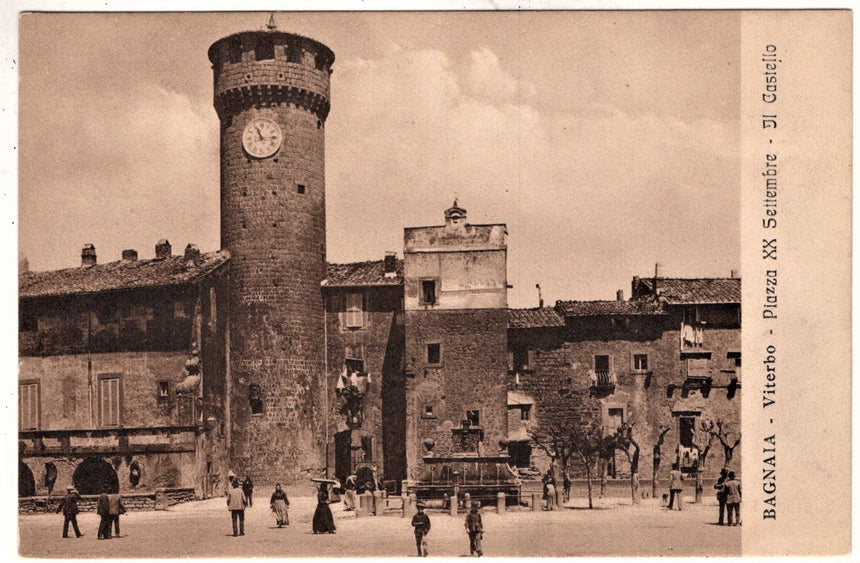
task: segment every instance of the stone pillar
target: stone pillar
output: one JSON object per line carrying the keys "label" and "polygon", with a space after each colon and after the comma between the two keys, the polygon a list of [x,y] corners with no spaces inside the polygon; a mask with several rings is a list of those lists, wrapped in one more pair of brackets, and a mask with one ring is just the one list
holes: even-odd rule
{"label": "stone pillar", "polygon": [[504,492],[497,492],[497,512],[499,515],[503,515],[505,511],[506,505],[506,497]]}
{"label": "stone pillar", "polygon": [[168,506],[167,498],[165,492],[159,489],[160,490],[156,490],[155,497],[155,510],[167,510]]}
{"label": "stone pillar", "polygon": [[471,497],[470,493],[466,492],[465,494],[464,492],[464,506],[468,512],[469,509],[470,511],[471,505]]}
{"label": "stone pillar", "polygon": [[371,492],[367,491],[359,495],[359,506],[356,510],[356,517],[371,515],[373,512],[373,496]]}
{"label": "stone pillar", "polygon": [[385,502],[384,498],[383,491],[377,490],[372,493],[373,499],[373,511],[375,515],[383,515],[385,508]]}
{"label": "stone pillar", "polygon": [[414,492],[408,495],[408,506],[406,510],[407,514],[404,515],[412,517],[417,511],[417,496]]}
{"label": "stone pillar", "polygon": [[540,493],[532,493],[531,498],[531,511],[535,511],[539,510],[542,501]]}

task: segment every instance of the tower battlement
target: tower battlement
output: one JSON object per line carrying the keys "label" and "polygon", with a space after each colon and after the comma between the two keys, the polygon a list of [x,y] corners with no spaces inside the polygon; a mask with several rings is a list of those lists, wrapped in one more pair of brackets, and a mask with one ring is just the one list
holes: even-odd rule
{"label": "tower battlement", "polygon": [[299,35],[276,31],[249,31],[234,34],[216,41],[207,52],[214,72],[214,104],[220,118],[233,114],[251,106],[278,104],[288,105],[292,104],[315,113],[321,121],[325,121],[330,108],[330,77],[335,54],[327,47],[316,41]]}

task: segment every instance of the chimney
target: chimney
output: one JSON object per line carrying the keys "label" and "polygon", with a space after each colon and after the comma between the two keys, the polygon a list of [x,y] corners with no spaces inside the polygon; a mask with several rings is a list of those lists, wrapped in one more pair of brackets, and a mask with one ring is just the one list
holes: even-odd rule
{"label": "chimney", "polygon": [[127,263],[136,262],[138,259],[138,254],[136,250],[132,249],[126,249],[122,251],[122,262]]}
{"label": "chimney", "polygon": [[384,278],[391,278],[396,277],[396,253],[389,251],[385,253],[384,264]]}
{"label": "chimney", "polygon": [[618,289],[616,293],[616,300],[620,302],[624,301],[624,293],[623,289]]}
{"label": "chimney", "polygon": [[155,245],[155,255],[156,259],[164,259],[172,257],[172,249],[170,243],[166,239],[162,239]]}
{"label": "chimney", "polygon": [[737,270],[733,269],[730,272],[730,277],[733,278],[733,279],[738,277],[737,272]]}
{"label": "chimney", "polygon": [[81,266],[84,267],[93,266],[97,264],[97,260],[96,249],[92,243],[88,243],[83,246],[81,254]]}
{"label": "chimney", "polygon": [[662,277],[662,267],[660,263],[659,262],[655,264],[655,278],[659,278]]}
{"label": "chimney", "polygon": [[184,259],[188,262],[193,262],[196,266],[200,261],[200,252],[198,248],[193,244],[189,243],[186,247],[184,253]]}

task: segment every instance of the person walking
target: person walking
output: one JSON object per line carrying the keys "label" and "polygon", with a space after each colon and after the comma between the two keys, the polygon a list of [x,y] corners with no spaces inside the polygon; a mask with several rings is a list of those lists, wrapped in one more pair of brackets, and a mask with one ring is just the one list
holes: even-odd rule
{"label": "person walking", "polygon": [[282,489],[280,483],[278,483],[271,497],[270,504],[271,510],[275,515],[278,528],[280,528],[285,525],[289,525],[288,509],[289,505],[289,500],[286,494]]}
{"label": "person walking", "polygon": [[678,510],[682,510],[681,502],[681,494],[683,486],[683,476],[681,472],[678,468],[678,462],[672,464],[672,469],[670,472],[670,481],[669,485],[670,493],[670,498],[668,506],[668,509],[672,510],[676,496],[678,501]]}
{"label": "person walking", "polygon": [[471,509],[466,518],[465,525],[469,537],[470,545],[470,555],[480,557],[483,555],[482,548],[482,538],[483,528],[481,515],[479,511],[480,507],[480,502],[473,501],[471,505]]}
{"label": "person walking", "polygon": [[63,512],[64,516],[64,520],[62,538],[68,538],[68,528],[70,523],[72,524],[76,537],[80,538],[83,535],[79,529],[76,517],[79,512],[78,502],[80,501],[80,496],[73,486],[68,486],[66,494],[55,513]]}
{"label": "person walking", "polygon": [[[727,522],[728,526],[736,526],[740,525],[740,505],[742,496],[741,483],[736,478],[734,471],[729,471],[724,485],[726,492]],[[733,513],[735,517],[733,523]]]}
{"label": "person walking", "polygon": [[253,484],[249,475],[246,475],[246,477],[242,484],[242,489],[247,501],[249,507],[252,507],[253,504],[252,499],[253,488]]}
{"label": "person walking", "polygon": [[97,536],[97,540],[107,539],[111,539],[111,526],[110,503],[109,498],[107,493],[101,493],[98,499],[97,506],[97,513],[100,518],[99,526]]}
{"label": "person walking", "polygon": [[344,497],[345,511],[354,511],[356,504],[356,494],[357,484],[356,482],[357,478],[355,474],[350,474],[346,479],[344,485]]}
{"label": "person walking", "polygon": [[718,525],[724,525],[724,517],[726,506],[726,491],[724,483],[727,479],[727,470],[725,467],[720,470],[720,475],[714,487],[716,490],[716,496],[719,504]]}
{"label": "person walking", "polygon": [[318,502],[312,521],[312,529],[314,534],[323,533],[335,534],[336,528],[331,510],[329,506],[329,494],[325,483],[320,483],[319,489],[317,494]]}
{"label": "person walking", "polygon": [[[244,511],[247,504],[247,499],[244,493],[239,487],[239,479],[232,479],[232,486],[227,495],[227,507],[231,514],[232,525],[233,529],[233,536],[244,535]],[[237,519],[238,521],[238,529],[237,526]]]}
{"label": "person walking", "polygon": [[[114,536],[118,538],[120,535],[120,515],[125,513],[126,510],[122,502],[121,497],[118,493],[108,494],[110,520],[113,524],[114,528]],[[109,523],[107,528],[111,528]]]}
{"label": "person walking", "polygon": [[419,557],[427,557],[429,552],[426,540],[426,537],[430,530],[431,526],[430,519],[424,511],[425,506],[424,503],[419,501],[416,506],[417,512],[413,517],[411,523],[414,529],[414,534]]}

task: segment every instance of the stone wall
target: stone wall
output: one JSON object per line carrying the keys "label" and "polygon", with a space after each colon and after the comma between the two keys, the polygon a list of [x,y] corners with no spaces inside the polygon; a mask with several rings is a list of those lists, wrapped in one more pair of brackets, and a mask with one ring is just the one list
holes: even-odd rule
{"label": "stone wall", "polygon": [[[479,410],[479,424],[484,430],[483,453],[494,453],[499,450],[498,441],[507,436],[506,384],[506,335],[507,313],[504,309],[470,310],[406,311],[406,362],[411,367],[406,386],[407,399],[406,422],[407,458],[409,478],[416,478],[423,466],[422,459],[424,454],[423,441],[429,439],[435,440],[434,454],[443,455],[456,451],[451,429],[460,425],[467,415],[467,410]],[[441,362],[435,365],[427,364],[427,343],[438,343],[441,347]]]}
{"label": "stone wall", "polygon": [[[191,501],[198,500],[194,490],[190,488],[170,488],[166,489],[159,489],[151,493],[135,494],[122,494],[122,501],[127,511],[145,511],[163,509],[168,506]],[[18,498],[18,514],[32,514],[55,513],[61,504],[65,494]],[[78,503],[80,512],[96,512],[99,495],[81,495],[81,499]]]}
{"label": "stone wall", "polygon": [[[405,431],[405,395],[403,367],[404,334],[402,305],[403,289],[400,285],[394,287],[336,288],[327,291],[327,311],[328,373],[330,441],[335,433],[349,430],[359,436],[371,437],[373,442],[372,463],[376,466],[378,473],[388,479],[401,480],[405,475],[405,445],[402,435]],[[346,425],[346,416],[339,411],[346,401],[337,394],[336,385],[343,369],[347,353],[360,356],[364,359],[363,370],[370,375],[370,383],[363,401],[363,420],[361,428],[351,429]],[[364,297],[363,325],[359,327],[347,327],[345,315],[346,293],[361,293]],[[335,468],[335,448],[329,447],[329,468]],[[347,475],[336,475],[343,479]]]}

